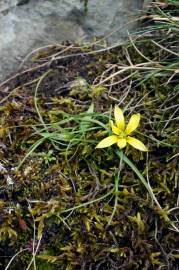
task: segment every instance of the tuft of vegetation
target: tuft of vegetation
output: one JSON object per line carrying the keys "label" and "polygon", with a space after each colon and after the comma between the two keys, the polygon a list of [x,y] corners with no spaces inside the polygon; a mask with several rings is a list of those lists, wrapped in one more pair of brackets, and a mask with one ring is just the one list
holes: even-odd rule
{"label": "tuft of vegetation", "polygon": [[[179,13],[177,1],[160,1],[153,3],[144,20],[142,29],[121,46],[104,47],[99,41],[81,46],[67,43],[50,47],[31,56],[34,61],[34,65],[10,78],[0,85],[0,177],[1,181],[0,200],[0,248],[1,252],[0,265],[1,269],[48,270],[78,270],[155,269],[178,269],[179,211],[178,197],[179,185],[178,179],[179,173],[178,161],[179,137],[178,111],[179,91]],[[104,149],[95,149],[99,142],[111,134],[111,121],[114,117],[113,112],[115,105],[120,106],[128,122],[132,114],[141,116],[140,126],[135,132],[135,137],[142,141],[149,151],[142,152],[128,145],[122,151],[116,144]]]}

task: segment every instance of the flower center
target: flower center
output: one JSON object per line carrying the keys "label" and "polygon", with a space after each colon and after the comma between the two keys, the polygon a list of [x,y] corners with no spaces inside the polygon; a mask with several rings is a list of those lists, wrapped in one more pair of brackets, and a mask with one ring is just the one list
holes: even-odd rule
{"label": "flower center", "polygon": [[119,138],[122,139],[126,138],[126,133],[123,131],[121,131],[119,135]]}

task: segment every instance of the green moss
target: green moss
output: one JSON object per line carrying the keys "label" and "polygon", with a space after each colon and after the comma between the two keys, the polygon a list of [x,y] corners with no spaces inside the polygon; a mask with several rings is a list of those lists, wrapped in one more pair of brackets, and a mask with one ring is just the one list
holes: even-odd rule
{"label": "green moss", "polygon": [[[1,182],[0,205],[0,232],[1,242],[0,247],[4,254],[0,260],[1,265],[7,265],[11,256],[23,249],[25,250],[12,262],[11,269],[26,269],[31,261],[33,248],[39,246],[35,262],[37,269],[59,269],[64,270],[91,269],[115,269],[119,266],[123,269],[157,269],[169,267],[174,270],[178,264],[178,250],[177,232],[172,225],[177,226],[178,171],[177,152],[179,146],[176,121],[177,113],[176,105],[178,85],[177,78],[171,79],[176,66],[174,64],[170,72],[165,68],[171,60],[169,52],[165,51],[164,55],[148,37],[138,39],[135,44],[140,52],[155,63],[142,65],[146,60],[130,43],[103,53],[67,58],[63,63],[66,69],[59,69],[58,63],[54,63],[50,73],[41,81],[37,93],[38,99],[34,98],[33,91],[38,81],[48,68],[38,69],[34,72],[23,75],[17,80],[11,81],[7,86],[11,89],[18,87],[0,107],[0,176]],[[125,148],[125,154],[135,165],[145,179],[149,179],[151,188],[162,208],[152,202],[150,194],[132,169],[123,163],[120,173],[118,189],[115,189],[116,177],[119,173],[119,160],[114,147],[102,150],[95,149],[96,144],[109,133],[113,106],[119,103],[125,110],[126,119],[129,119],[129,113],[141,112],[141,123],[137,136],[150,148],[147,155],[129,147]],[[129,69],[115,75],[122,67],[129,67],[126,51],[130,57],[130,61],[135,65],[139,64],[145,69]],[[153,33],[153,38],[158,43],[158,36],[167,32],[159,30]],[[162,39],[161,44],[168,46],[176,41],[174,35],[169,42]],[[88,47],[80,52],[85,53],[93,48]],[[24,160],[18,171],[14,169]],[[50,49],[49,55],[53,55],[53,49]],[[144,66],[152,68],[147,71]]]}

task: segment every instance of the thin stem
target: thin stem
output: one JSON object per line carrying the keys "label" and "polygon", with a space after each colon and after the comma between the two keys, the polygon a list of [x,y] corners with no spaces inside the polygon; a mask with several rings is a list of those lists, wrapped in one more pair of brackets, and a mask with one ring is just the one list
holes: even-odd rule
{"label": "thin stem", "polygon": [[6,270],[8,270],[9,267],[15,258],[21,253],[30,249],[27,248],[25,249],[23,249],[16,253],[10,260],[5,269]]}
{"label": "thin stem", "polygon": [[159,208],[161,211],[162,209],[162,208],[159,203],[153,192],[152,188],[150,188],[147,182],[143,176],[134,164],[128,159],[126,155],[121,152],[123,151],[116,150],[116,154],[117,154],[119,158],[123,158],[124,162],[132,169],[139,178],[149,193],[149,194],[151,198],[156,204]]}
{"label": "thin stem", "polygon": [[123,157],[123,153],[121,150],[122,154],[120,160],[119,169],[118,173],[115,177],[115,198],[114,207],[112,213],[108,222],[108,226],[110,225],[115,214],[117,209],[118,200],[119,196],[119,186],[120,174],[122,169]]}
{"label": "thin stem", "polygon": [[43,74],[39,80],[35,89],[34,100],[35,109],[36,109],[38,115],[41,122],[45,129],[46,131],[47,129],[45,122],[44,122],[39,110],[37,103],[37,93],[40,85],[43,80],[51,71],[52,70],[49,70]]}
{"label": "thin stem", "polygon": [[110,195],[114,192],[114,189],[113,189],[106,194],[98,198],[91,201],[89,201],[85,203],[75,206],[71,208],[69,208],[65,210],[62,211],[61,214],[70,212],[71,211],[81,208],[94,203],[104,199]]}

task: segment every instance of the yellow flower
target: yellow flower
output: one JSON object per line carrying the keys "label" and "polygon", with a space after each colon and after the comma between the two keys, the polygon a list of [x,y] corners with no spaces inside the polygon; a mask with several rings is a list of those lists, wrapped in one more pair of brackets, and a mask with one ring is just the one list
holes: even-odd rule
{"label": "yellow flower", "polygon": [[125,121],[123,113],[121,109],[116,105],[114,110],[115,126],[112,120],[111,125],[112,131],[114,135],[112,135],[104,139],[100,142],[98,144],[95,148],[103,148],[108,147],[116,143],[117,143],[118,147],[121,149],[125,147],[127,143],[134,147],[135,148],[141,151],[148,151],[148,150],[143,143],[139,140],[133,137],[129,136],[138,126],[140,121],[140,113],[132,115],[126,127],[125,126]]}

